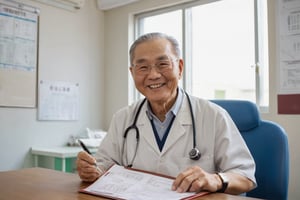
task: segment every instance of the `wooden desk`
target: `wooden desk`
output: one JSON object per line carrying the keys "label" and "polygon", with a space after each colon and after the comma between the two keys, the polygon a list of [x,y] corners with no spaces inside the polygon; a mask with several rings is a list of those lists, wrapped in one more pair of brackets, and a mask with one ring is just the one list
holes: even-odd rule
{"label": "wooden desk", "polygon": [[[98,197],[78,192],[79,189],[88,186],[88,184],[81,182],[77,174],[66,173],[49,169],[41,168],[30,168],[14,171],[0,172],[0,200],[41,200],[95,200],[106,199],[104,198]],[[217,193],[213,194],[210,194],[196,199],[199,200],[254,200],[254,198],[250,198]]]}

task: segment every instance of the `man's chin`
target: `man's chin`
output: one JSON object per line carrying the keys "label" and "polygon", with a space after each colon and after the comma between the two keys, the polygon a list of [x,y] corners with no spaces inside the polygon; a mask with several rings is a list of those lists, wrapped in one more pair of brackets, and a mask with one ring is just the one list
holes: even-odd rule
{"label": "man's chin", "polygon": [[155,94],[153,95],[149,95],[146,97],[148,101],[152,102],[155,103],[153,102],[158,103],[165,103],[167,100],[166,95],[159,95]]}

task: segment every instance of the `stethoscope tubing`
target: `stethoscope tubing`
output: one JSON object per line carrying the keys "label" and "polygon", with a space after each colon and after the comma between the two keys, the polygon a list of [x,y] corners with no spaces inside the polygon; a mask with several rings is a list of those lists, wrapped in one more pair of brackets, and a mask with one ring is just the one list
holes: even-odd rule
{"label": "stethoscope tubing", "polygon": [[[128,127],[126,129],[123,136],[122,155],[122,159],[125,149],[125,144],[127,137],[127,136],[130,131],[130,130],[134,129],[136,133],[136,146],[134,155],[130,163],[132,164],[129,164],[127,159],[127,167],[132,167],[133,162],[135,159],[137,152],[139,144],[140,136],[139,130],[137,126],[136,127],[136,123],[140,113],[143,106],[146,101],[146,99],[145,97],[139,106],[137,111],[135,115],[133,123]],[[200,152],[199,151],[196,147],[196,134],[195,121],[192,106],[190,98],[186,91],[184,91],[185,94],[187,98],[190,110],[192,122],[193,136],[193,148],[189,154],[190,155],[190,159],[194,160],[198,160],[201,156]],[[195,154],[196,155],[191,155],[191,154]]]}
{"label": "stethoscope tubing", "polygon": [[137,120],[143,105],[145,103],[146,99],[147,98],[143,99],[143,100],[139,106],[133,122],[125,131],[123,137],[122,154],[122,155],[124,154],[125,142],[127,138],[127,136],[130,130],[133,129],[136,131],[136,146],[134,155],[131,162],[130,162],[131,164],[127,163],[128,168],[129,167],[132,167],[132,164],[135,158],[137,153],[137,151],[139,144],[140,135],[138,127],[136,125]]}

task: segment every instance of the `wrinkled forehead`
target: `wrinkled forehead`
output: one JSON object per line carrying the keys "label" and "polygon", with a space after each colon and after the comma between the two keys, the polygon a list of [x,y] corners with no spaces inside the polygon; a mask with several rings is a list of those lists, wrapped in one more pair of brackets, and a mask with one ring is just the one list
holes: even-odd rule
{"label": "wrinkled forehead", "polygon": [[144,42],[137,45],[134,52],[133,61],[134,62],[142,60],[145,61],[153,61],[158,60],[167,59],[171,57],[174,57],[175,53],[174,55],[173,49],[171,44],[168,40],[159,38],[161,39],[155,39],[147,41]]}

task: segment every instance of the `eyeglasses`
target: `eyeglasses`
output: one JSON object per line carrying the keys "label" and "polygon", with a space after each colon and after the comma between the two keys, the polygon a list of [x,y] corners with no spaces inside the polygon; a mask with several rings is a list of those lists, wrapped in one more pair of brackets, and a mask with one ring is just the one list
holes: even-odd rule
{"label": "eyeglasses", "polygon": [[172,69],[172,64],[173,61],[177,61],[179,59],[166,59],[168,60],[163,60],[159,61],[152,65],[145,63],[139,63],[134,65],[134,69],[137,74],[140,75],[148,75],[153,67],[155,67],[155,70],[160,73],[163,73],[168,71]]}

